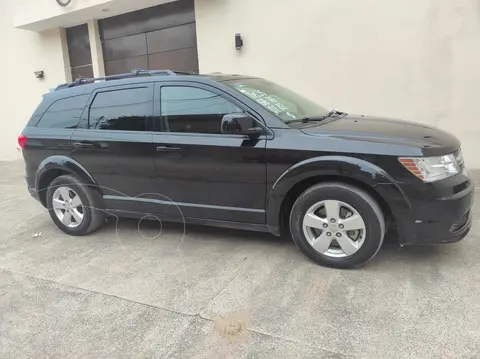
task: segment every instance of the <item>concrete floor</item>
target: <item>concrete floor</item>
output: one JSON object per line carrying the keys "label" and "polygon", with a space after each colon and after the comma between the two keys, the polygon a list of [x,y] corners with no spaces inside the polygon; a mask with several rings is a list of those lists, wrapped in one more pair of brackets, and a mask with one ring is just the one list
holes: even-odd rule
{"label": "concrete floor", "polygon": [[[99,358],[309,358],[322,359],[367,358],[422,358],[480,358],[480,219],[476,216],[474,228],[468,238],[458,244],[400,249],[388,243],[368,266],[352,272],[322,268],[312,263],[297,250],[290,240],[263,234],[203,227],[188,226],[184,235],[182,226],[164,223],[159,235],[159,223],[129,220],[113,221],[93,235],[77,238],[67,236],[56,229],[45,210],[27,194],[23,177],[23,162],[0,163],[0,358],[58,357]],[[474,211],[474,217],[480,212],[480,199]]]}

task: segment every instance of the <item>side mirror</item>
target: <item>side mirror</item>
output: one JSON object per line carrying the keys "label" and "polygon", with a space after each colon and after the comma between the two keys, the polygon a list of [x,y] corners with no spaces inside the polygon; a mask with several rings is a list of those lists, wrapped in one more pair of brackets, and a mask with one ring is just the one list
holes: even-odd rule
{"label": "side mirror", "polygon": [[264,129],[258,125],[257,121],[250,116],[244,113],[226,114],[222,119],[221,128],[221,133],[232,134],[237,134],[246,135],[250,137],[258,137],[264,133]]}

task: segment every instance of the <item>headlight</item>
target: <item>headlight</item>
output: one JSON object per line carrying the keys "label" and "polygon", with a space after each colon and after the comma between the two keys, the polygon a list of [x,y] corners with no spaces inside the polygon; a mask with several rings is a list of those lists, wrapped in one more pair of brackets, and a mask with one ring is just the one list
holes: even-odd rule
{"label": "headlight", "polygon": [[400,158],[399,161],[413,174],[425,182],[432,182],[447,178],[457,174],[461,171],[454,154],[445,155],[445,156],[435,157]]}

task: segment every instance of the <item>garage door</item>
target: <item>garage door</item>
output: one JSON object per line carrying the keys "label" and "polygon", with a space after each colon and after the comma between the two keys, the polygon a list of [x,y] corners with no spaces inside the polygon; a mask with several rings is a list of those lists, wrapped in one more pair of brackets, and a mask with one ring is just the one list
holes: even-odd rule
{"label": "garage door", "polygon": [[198,72],[198,61],[194,6],[193,0],[180,0],[158,6],[105,19],[99,21],[99,26],[102,42],[106,74],[109,75],[129,72],[136,68],[147,69],[167,69],[191,72]]}

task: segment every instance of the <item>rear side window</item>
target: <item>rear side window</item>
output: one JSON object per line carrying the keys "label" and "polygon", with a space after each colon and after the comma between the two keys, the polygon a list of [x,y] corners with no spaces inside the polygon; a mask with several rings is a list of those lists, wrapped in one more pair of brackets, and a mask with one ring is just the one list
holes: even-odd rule
{"label": "rear side window", "polygon": [[71,129],[77,128],[82,113],[88,99],[89,95],[82,95],[59,100],[53,103],[44,114],[37,126],[37,127],[42,128]]}
{"label": "rear side window", "polygon": [[89,115],[89,129],[106,130],[135,131],[146,131],[147,125],[147,120],[153,119],[153,91],[149,88],[144,88],[124,89],[97,93],[90,108]]}

